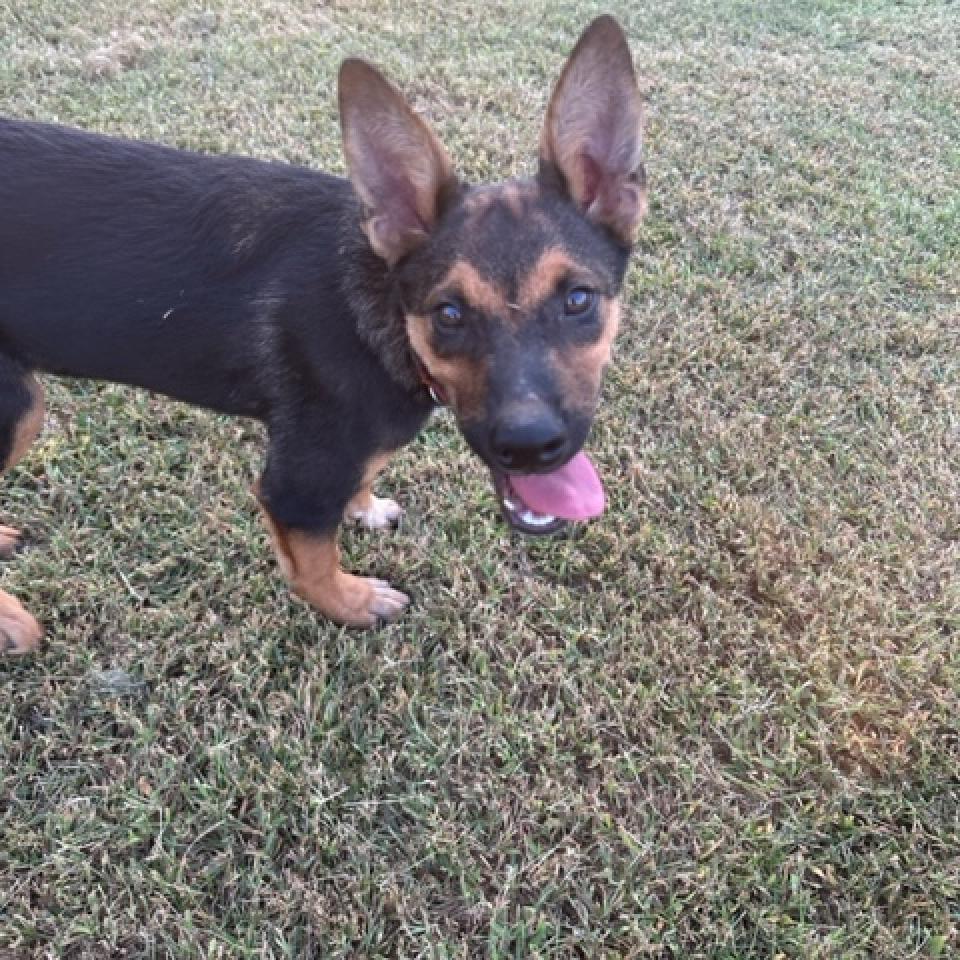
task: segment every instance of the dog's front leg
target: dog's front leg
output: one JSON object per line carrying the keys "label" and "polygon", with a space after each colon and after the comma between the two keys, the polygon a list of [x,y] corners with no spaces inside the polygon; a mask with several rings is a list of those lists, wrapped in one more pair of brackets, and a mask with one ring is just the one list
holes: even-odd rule
{"label": "dog's front leg", "polygon": [[391,452],[375,455],[368,463],[364,471],[360,489],[350,500],[344,512],[344,519],[357,523],[369,529],[384,529],[396,525],[404,510],[394,499],[375,496],[372,491],[372,486],[376,476],[389,460]]}
{"label": "dog's front leg", "polygon": [[337,539],[340,521],[345,515],[367,520],[376,502],[393,504],[373,497],[370,488],[375,474],[388,459],[381,455],[359,456],[349,443],[336,444],[336,429],[323,431],[328,446],[316,450],[305,430],[290,434],[296,441],[286,444],[283,433],[272,439],[263,476],[255,489],[282,570],[295,594],[336,622],[357,627],[372,627],[379,621],[397,618],[410,601],[408,597],[382,580],[353,575],[342,570]]}
{"label": "dog's front leg", "polygon": [[371,627],[381,620],[391,620],[400,615],[409,602],[407,595],[390,587],[386,581],[349,574],[341,568],[336,529],[328,534],[318,534],[290,528],[277,521],[264,506],[264,513],[281,569],[288,580],[294,593],[336,622],[355,627]]}

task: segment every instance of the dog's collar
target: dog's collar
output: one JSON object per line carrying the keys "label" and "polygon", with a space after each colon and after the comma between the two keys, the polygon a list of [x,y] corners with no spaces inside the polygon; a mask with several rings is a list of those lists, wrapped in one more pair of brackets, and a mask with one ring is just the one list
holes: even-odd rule
{"label": "dog's collar", "polygon": [[414,363],[420,379],[430,398],[434,405],[440,407],[448,405],[448,401],[445,390],[429,373],[424,363],[416,353],[412,352]]}

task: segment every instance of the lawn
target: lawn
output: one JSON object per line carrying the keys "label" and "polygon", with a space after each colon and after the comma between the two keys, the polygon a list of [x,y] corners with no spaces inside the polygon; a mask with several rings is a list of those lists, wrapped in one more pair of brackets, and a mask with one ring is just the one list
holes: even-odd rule
{"label": "lawn", "polygon": [[[652,203],[625,291],[624,326],[589,449],[606,480],[611,507],[601,519],[556,540],[528,541],[500,523],[486,472],[443,414],[388,469],[384,484],[407,508],[399,531],[344,536],[348,568],[387,577],[415,597],[403,620],[377,632],[350,632],[323,622],[286,592],[249,490],[259,468],[261,430],[130,390],[47,379],[49,412],[43,437],[3,480],[3,519],[26,529],[27,547],[2,569],[2,580],[46,625],[46,644],[34,657],[0,660],[0,960],[107,958],[857,958],[960,957],[960,45],[960,6],[931,0],[666,0],[619,4],[649,102],[647,152]],[[56,121],[207,151],[249,153],[342,171],[333,79],[342,56],[361,53],[383,66],[436,128],[471,181],[530,173],[548,87],[596,3],[444,0],[18,0],[0,8],[0,113]]]}

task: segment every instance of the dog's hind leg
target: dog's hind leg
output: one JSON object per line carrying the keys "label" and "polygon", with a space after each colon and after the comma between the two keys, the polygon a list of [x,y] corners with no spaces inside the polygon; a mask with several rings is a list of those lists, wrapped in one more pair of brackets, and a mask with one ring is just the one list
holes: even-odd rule
{"label": "dog's hind leg", "polygon": [[[0,357],[0,469],[5,470],[13,466],[23,455],[41,430],[44,415],[43,392],[35,378],[13,361],[5,357]],[[0,590],[0,653],[25,653],[35,648],[39,642],[42,632],[35,618],[10,594]],[[12,527],[0,525],[0,557],[10,557],[20,540],[19,531]]]}

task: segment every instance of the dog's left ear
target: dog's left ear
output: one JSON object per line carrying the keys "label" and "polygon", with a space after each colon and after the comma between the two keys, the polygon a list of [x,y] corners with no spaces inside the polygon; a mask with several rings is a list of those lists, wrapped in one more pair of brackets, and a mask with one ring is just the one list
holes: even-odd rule
{"label": "dog's left ear", "polygon": [[550,99],[540,144],[540,177],[544,182],[558,182],[589,218],[608,227],[620,240],[629,245],[646,210],[646,181],[641,159],[642,137],[642,104],[629,48],[621,26],[606,14],[593,21],[582,34],[564,68]]}
{"label": "dog's left ear", "polygon": [[445,200],[458,187],[451,163],[442,145],[428,126],[408,105],[400,92],[373,67],[360,59],[348,59],[342,65],[339,77],[339,104],[344,146],[351,181],[365,209],[363,227],[373,250],[391,266],[425,241],[439,214]]}

